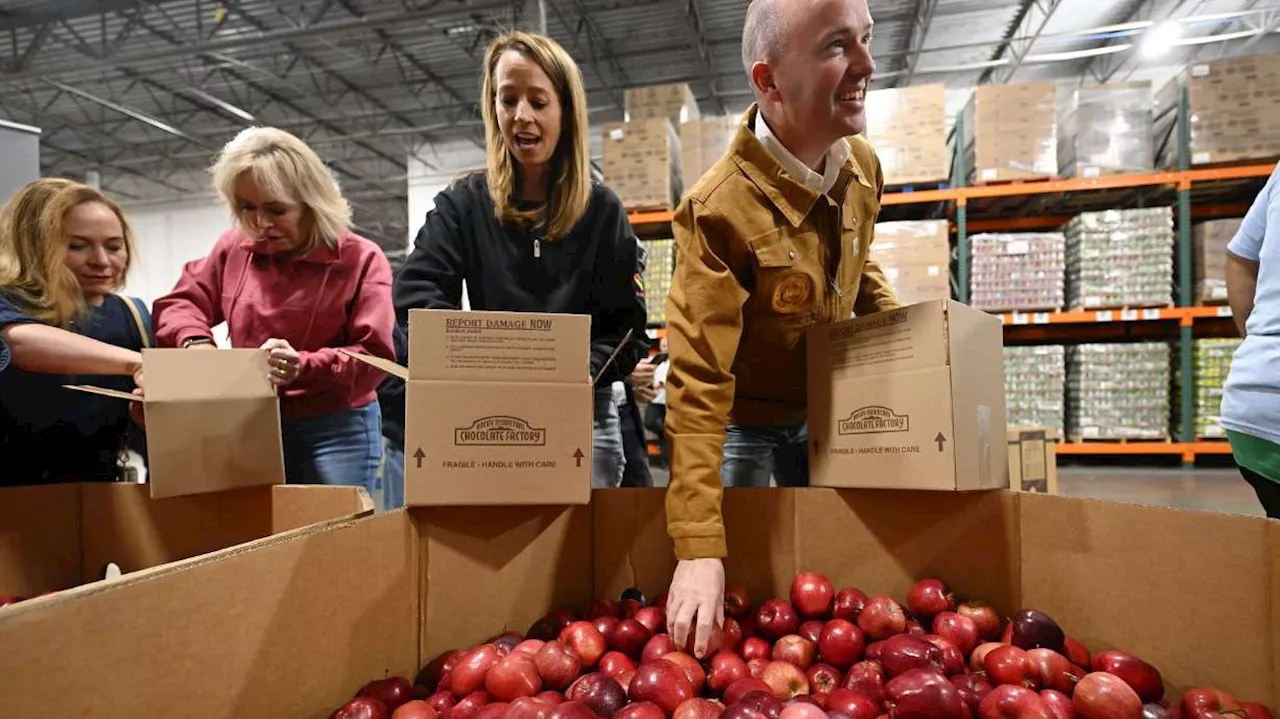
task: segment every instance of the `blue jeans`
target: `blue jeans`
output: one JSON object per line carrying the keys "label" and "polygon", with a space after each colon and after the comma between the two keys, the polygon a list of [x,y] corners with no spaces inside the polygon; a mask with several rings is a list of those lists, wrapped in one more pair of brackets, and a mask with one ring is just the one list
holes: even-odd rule
{"label": "blue jeans", "polygon": [[373,496],[381,511],[388,511],[400,508],[404,505],[404,483],[405,477],[404,450],[396,447],[384,437],[382,445],[383,456],[377,479],[378,486],[377,491]]}
{"label": "blue jeans", "polygon": [[283,446],[287,482],[291,484],[315,484],[365,487],[374,497],[377,471],[381,456],[381,418],[379,404],[375,401],[366,406],[313,418],[282,423]]}
{"label": "blue jeans", "polygon": [[743,427],[729,424],[726,428],[727,438],[724,446],[721,474],[722,484],[726,487],[769,487],[771,477],[775,478],[779,487],[804,487],[809,485],[807,424],[803,424],[768,427]]}
{"label": "blue jeans", "polygon": [[594,391],[593,422],[593,465],[592,484],[593,488],[615,488],[621,485],[626,461],[624,453],[620,415],[613,398],[611,385],[606,384],[602,387],[596,387]]}

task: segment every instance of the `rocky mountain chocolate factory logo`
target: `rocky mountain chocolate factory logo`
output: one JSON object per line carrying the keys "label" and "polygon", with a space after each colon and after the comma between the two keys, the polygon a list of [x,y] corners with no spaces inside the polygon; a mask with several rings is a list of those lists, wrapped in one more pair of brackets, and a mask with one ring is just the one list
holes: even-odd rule
{"label": "rocky mountain chocolate factory logo", "polygon": [[909,415],[900,415],[895,413],[889,408],[881,406],[868,406],[853,411],[849,418],[840,420],[838,424],[838,433],[843,436],[847,435],[874,434],[896,432],[907,432],[910,428]]}
{"label": "rocky mountain chocolate factory logo", "polygon": [[546,446],[546,429],[533,427],[523,419],[507,416],[492,416],[476,420],[468,427],[455,428],[455,446]]}

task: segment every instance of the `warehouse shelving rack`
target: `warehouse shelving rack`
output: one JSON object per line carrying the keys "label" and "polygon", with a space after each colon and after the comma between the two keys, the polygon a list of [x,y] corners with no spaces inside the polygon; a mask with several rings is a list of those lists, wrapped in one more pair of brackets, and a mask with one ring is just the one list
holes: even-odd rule
{"label": "warehouse shelving rack", "polygon": [[[1175,249],[1176,303],[1174,307],[1044,312],[1011,312],[1002,315],[1007,343],[1081,342],[1155,338],[1177,339],[1182,387],[1175,442],[1059,442],[1058,454],[1076,456],[1176,456],[1190,464],[1199,456],[1230,454],[1225,441],[1198,441],[1195,436],[1194,337],[1236,336],[1229,307],[1197,306],[1193,297],[1193,220],[1242,216],[1275,167],[1274,162],[1191,168],[1190,155],[1189,97],[1183,88],[1177,110],[1178,169],[1155,172],[989,185],[968,185],[963,152],[953,152],[953,184],[939,189],[888,191],[882,196],[880,221],[916,219],[949,219],[955,236],[956,260],[952,283],[953,297],[968,302],[968,239],[971,232],[1055,229],[1079,213],[1119,208],[1174,206],[1177,228]],[[640,235],[669,234],[672,211],[631,213],[630,221]],[[956,119],[954,138],[964,138],[963,113]]]}

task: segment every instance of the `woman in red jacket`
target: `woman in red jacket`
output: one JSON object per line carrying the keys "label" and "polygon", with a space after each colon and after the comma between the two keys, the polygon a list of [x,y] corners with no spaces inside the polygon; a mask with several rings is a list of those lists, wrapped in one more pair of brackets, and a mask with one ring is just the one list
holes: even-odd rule
{"label": "woman in red jacket", "polygon": [[232,347],[259,347],[270,354],[271,380],[280,387],[286,478],[289,483],[357,485],[372,490],[381,454],[381,417],[375,393],[382,373],[339,352],[339,348],[394,360],[391,332],[394,324],[389,263],[377,245],[349,230],[350,209],[322,161],[305,143],[287,132],[272,128],[250,128],[240,133],[219,154],[212,171],[216,189],[235,215],[236,226],[221,236],[210,255],[187,264],[173,292],[155,302],[153,312],[156,338],[159,346],[213,349],[213,327],[226,321]]}

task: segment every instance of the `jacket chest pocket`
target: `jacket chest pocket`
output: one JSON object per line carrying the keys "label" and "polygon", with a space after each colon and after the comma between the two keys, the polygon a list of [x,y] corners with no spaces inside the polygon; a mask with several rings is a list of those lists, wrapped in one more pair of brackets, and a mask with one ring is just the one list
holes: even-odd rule
{"label": "jacket chest pocket", "polygon": [[813,325],[820,313],[822,297],[819,268],[801,255],[794,240],[776,229],[749,241],[754,261],[755,284],[751,302],[754,310],[748,320],[746,331],[758,334],[772,344],[793,348],[809,327]]}

